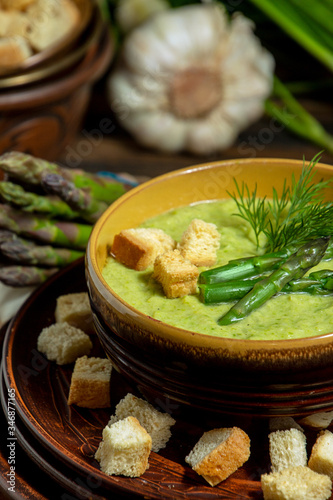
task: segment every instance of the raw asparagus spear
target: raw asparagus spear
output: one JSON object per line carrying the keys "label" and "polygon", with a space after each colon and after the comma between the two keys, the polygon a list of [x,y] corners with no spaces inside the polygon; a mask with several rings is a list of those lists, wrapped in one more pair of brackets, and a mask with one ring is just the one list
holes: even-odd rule
{"label": "raw asparagus spear", "polygon": [[50,221],[45,217],[24,213],[9,206],[0,204],[0,228],[9,230],[17,234],[42,241],[45,243],[51,243],[57,246],[67,247],[71,248],[85,250],[92,228],[92,225],[81,224],[74,222],[58,221],[54,220]]}
{"label": "raw asparagus spear", "polygon": [[96,222],[109,205],[106,202],[97,200],[91,196],[91,194],[83,189],[78,188],[71,182],[67,180],[61,175],[52,173],[46,173],[42,175],[41,183],[44,189],[48,193],[57,195],[70,206],[72,210],[77,212],[83,219],[92,224]]}
{"label": "raw asparagus spear", "polygon": [[[294,247],[287,247],[277,252],[251,257],[232,260],[228,264],[214,268],[201,272],[199,279],[199,283],[210,284],[243,279],[259,276],[266,272],[272,271],[279,268],[281,264],[298,249]],[[333,239],[329,241],[323,260],[329,260],[333,258]]]}
{"label": "raw asparagus spear", "polygon": [[[256,283],[257,283],[264,278],[261,276],[255,279],[239,280],[233,280],[225,283],[199,284],[200,297],[205,304],[210,304],[226,302],[232,302],[240,299],[253,288]],[[314,276],[318,273],[310,273],[309,276],[296,280],[292,280],[282,288],[281,293],[289,293],[298,292],[308,293],[314,295],[326,295],[330,294],[331,288],[331,280],[333,280],[333,271],[329,270],[325,270],[325,274],[320,271],[322,277]]]}
{"label": "raw asparagus spear", "polygon": [[35,285],[39,285],[45,281],[59,269],[55,268],[51,268],[45,269],[37,267],[31,266],[8,266],[4,267],[0,267],[0,281],[9,286],[19,287]]}
{"label": "raw asparagus spear", "polygon": [[0,182],[0,197],[7,202],[19,206],[22,211],[44,213],[51,217],[59,217],[69,219],[73,219],[78,217],[78,213],[72,210],[66,202],[56,196],[46,196],[38,195],[34,193],[26,191],[22,186],[9,182]]}
{"label": "raw asparagus spear", "polygon": [[300,279],[311,268],[318,264],[322,259],[328,246],[329,238],[319,238],[309,242],[304,245],[295,253],[290,257],[276,270],[269,276],[256,283],[250,292],[249,292],[241,299],[223,316],[218,321],[218,325],[228,325],[234,322],[244,319],[248,314],[262,305],[274,295],[283,289],[283,287],[293,279]]}
{"label": "raw asparagus spear", "polygon": [[91,196],[99,200],[108,203],[112,202],[125,192],[124,186],[120,183],[115,182],[106,177],[101,177],[95,174],[89,173],[79,169],[70,169],[42,159],[34,157],[25,153],[17,152],[11,152],[0,156],[0,168],[10,176],[17,179],[22,182],[33,184],[40,184],[42,175],[46,172],[59,174],[69,181],[73,182],[76,187],[86,189],[90,192]]}
{"label": "raw asparagus spear", "polygon": [[42,266],[62,267],[84,255],[84,251],[73,250],[65,248],[58,248],[48,245],[37,245],[32,241],[21,238],[14,233],[0,230],[0,253],[8,259],[21,264]]}
{"label": "raw asparagus spear", "polygon": [[5,242],[12,239],[15,235],[16,234],[12,232],[4,229],[0,229],[0,245],[4,242]]}

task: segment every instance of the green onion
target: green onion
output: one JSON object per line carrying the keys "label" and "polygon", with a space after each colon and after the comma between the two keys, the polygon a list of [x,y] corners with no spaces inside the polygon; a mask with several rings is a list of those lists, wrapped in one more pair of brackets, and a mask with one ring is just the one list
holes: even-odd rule
{"label": "green onion", "polygon": [[310,0],[279,0],[276,2],[269,0],[250,0],[303,47],[331,70],[333,70],[333,40],[330,39],[326,32],[330,33],[332,29],[332,22],[333,2],[328,0],[324,2]]}

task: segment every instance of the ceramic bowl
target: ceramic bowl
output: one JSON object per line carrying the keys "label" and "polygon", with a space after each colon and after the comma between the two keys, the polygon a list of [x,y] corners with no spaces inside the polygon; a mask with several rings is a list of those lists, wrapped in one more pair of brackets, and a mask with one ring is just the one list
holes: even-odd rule
{"label": "ceramic bowl", "polygon": [[26,71],[6,76],[0,79],[0,154],[14,150],[26,152],[50,160],[56,160],[75,139],[79,131],[90,100],[93,85],[108,69],[114,54],[114,43],[110,36],[110,32],[102,20],[99,9],[95,8],[90,11],[89,23],[76,39],[75,45],[73,42],[55,56],[48,59],[41,64],[31,65]]}
{"label": "ceramic bowl", "polygon": [[[152,402],[163,401],[180,409],[190,407],[212,412],[260,416],[283,415],[302,415],[333,408],[333,333],[294,340],[262,341],[219,338],[174,327],[143,314],[127,303],[108,286],[101,274],[114,235],[126,228],[136,227],[145,220],[174,208],[201,201],[228,197],[227,192],[233,189],[233,177],[237,178],[238,183],[245,181],[252,190],[257,183],[258,196],[271,195],[273,186],[280,192],[285,178],[290,180],[293,174],[298,178],[302,168],[302,162],[297,160],[265,159],[240,159],[200,165],[172,172],[153,179],[128,192],[108,208],[95,225],[88,245],[86,257],[86,274],[96,330],[105,351],[116,368]],[[314,179],[330,179],[333,174],[333,166],[317,164]],[[327,191],[328,199],[333,200],[333,189]]]}

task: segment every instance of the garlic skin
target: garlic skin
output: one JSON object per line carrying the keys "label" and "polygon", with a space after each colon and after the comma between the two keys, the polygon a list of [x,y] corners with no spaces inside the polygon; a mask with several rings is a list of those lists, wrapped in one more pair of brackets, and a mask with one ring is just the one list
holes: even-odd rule
{"label": "garlic skin", "polygon": [[207,155],[226,149],[234,143],[239,133],[262,115],[264,101],[271,93],[273,81],[274,60],[271,54],[261,46],[260,42],[253,32],[253,23],[238,12],[229,20],[222,6],[212,3],[175,8],[158,13],[130,33],[124,42],[121,63],[111,74],[109,80],[109,92],[110,104],[120,123],[143,146],[172,153],[184,151],[200,155]]}

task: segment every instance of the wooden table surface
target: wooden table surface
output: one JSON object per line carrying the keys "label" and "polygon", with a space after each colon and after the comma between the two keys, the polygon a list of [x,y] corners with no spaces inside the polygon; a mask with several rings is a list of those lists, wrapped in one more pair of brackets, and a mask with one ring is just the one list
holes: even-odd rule
{"label": "wooden table surface", "polygon": [[[105,81],[102,80],[96,87],[80,133],[75,141],[66,150],[59,160],[64,163],[93,171],[104,170],[110,170],[116,172],[127,172],[136,176],[151,177],[177,169],[200,163],[227,159],[252,157],[268,157],[302,159],[311,160],[318,152],[322,151],[322,147],[312,144],[289,131],[266,116],[241,133],[235,144],[226,150],[210,156],[196,156],[185,153],[179,154],[169,154],[144,148],[139,145],[124,131],[111,112],[107,101]],[[305,108],[312,113],[325,128],[329,132],[333,135],[333,102],[326,98],[321,100],[315,98],[301,101]],[[322,152],[322,161],[329,164],[333,164],[333,153]],[[109,134],[101,134],[101,123],[106,120],[112,130]]]}

